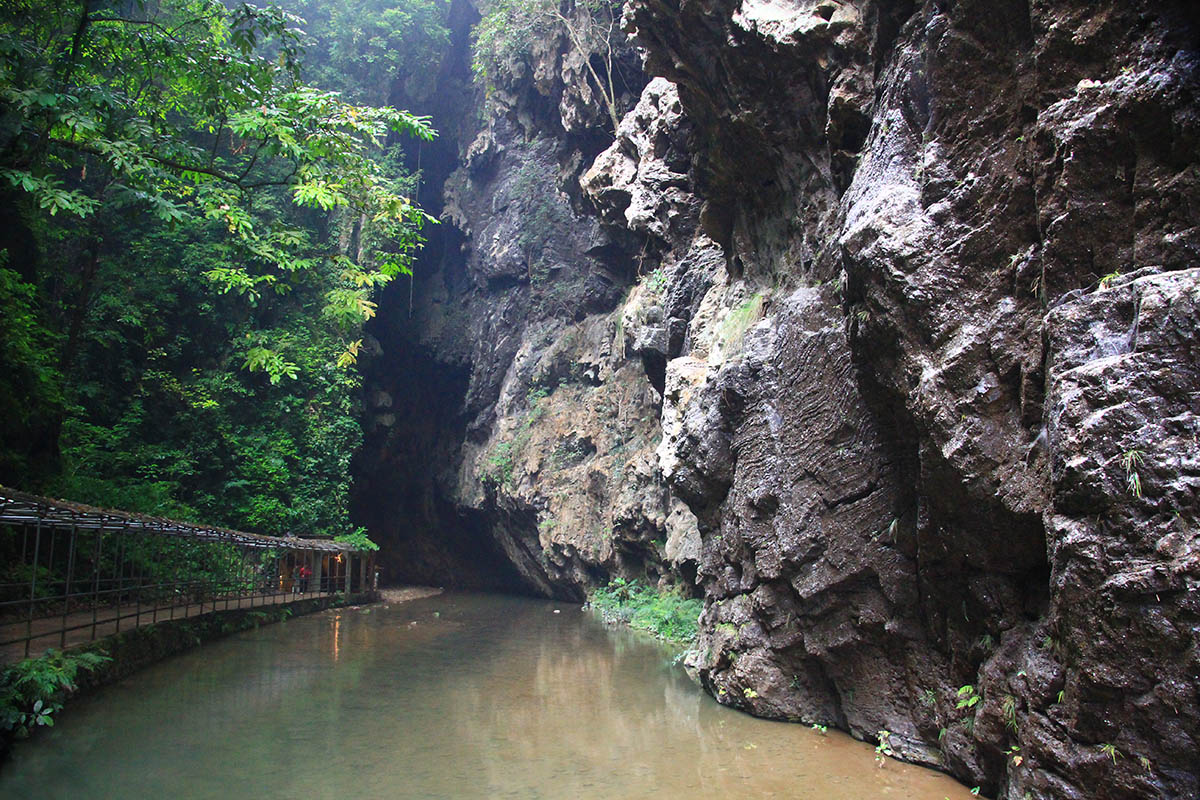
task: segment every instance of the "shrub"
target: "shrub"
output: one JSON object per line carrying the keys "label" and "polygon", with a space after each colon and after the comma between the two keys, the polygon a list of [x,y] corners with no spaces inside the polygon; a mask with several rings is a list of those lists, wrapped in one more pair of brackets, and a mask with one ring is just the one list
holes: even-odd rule
{"label": "shrub", "polygon": [[635,628],[648,631],[661,638],[678,642],[693,643],[698,635],[698,618],[702,608],[701,600],[685,598],[676,591],[659,592],[639,582],[615,578],[607,586],[594,590],[589,599],[591,606],[600,611],[606,620],[623,622]]}
{"label": "shrub", "polygon": [[52,649],[39,658],[27,659],[7,667],[0,674],[0,733],[23,737],[36,727],[54,726],[53,715],[62,708],[62,701],[76,689],[75,679],[80,670],[91,671],[112,659],[100,653],[90,652],[71,654]]}
{"label": "shrub", "polygon": [[508,486],[512,483],[514,461],[513,442],[506,441],[498,444],[492,453],[488,458],[487,463],[488,470],[483,477],[485,481],[489,481],[500,486]]}
{"label": "shrub", "polygon": [[334,541],[350,544],[357,552],[375,551],[379,551],[379,545],[371,540],[368,536],[364,527],[359,526],[352,532],[335,536]]}
{"label": "shrub", "polygon": [[556,0],[485,0],[480,4],[481,18],[473,32],[472,55],[473,70],[490,95],[500,75],[531,59],[531,43],[564,33],[573,48],[584,55],[584,66],[591,80],[590,85],[607,111],[614,135],[620,121],[614,53],[622,47],[626,37],[620,30],[621,0],[572,0],[564,5]]}
{"label": "shrub", "polygon": [[530,55],[530,44],[555,28],[551,4],[545,0],[493,0],[481,8],[482,16],[473,33],[473,69],[489,89],[493,87],[498,73],[513,63],[525,61]]}

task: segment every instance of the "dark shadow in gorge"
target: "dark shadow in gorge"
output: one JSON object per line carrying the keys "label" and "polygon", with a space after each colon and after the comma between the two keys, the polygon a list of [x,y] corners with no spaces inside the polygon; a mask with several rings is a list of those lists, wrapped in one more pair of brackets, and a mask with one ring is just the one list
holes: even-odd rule
{"label": "dark shadow in gorge", "polygon": [[392,406],[367,415],[375,424],[367,429],[364,444],[353,465],[352,516],[381,547],[382,580],[385,584],[404,583],[431,584],[458,588],[483,588],[506,591],[526,591],[519,574],[491,537],[484,519],[462,513],[443,487],[453,484],[457,445],[463,440],[465,422],[460,413],[468,371],[435,361],[399,327],[388,326],[389,316],[406,314],[407,292],[380,301],[381,322],[375,326],[384,351],[365,368],[368,401],[385,387]]}
{"label": "dark shadow in gorge", "polygon": [[[368,324],[367,333],[379,343],[378,352],[362,359],[365,442],[353,462],[352,518],[379,544],[383,584],[411,583],[518,592],[530,591],[491,535],[485,517],[463,510],[445,491],[454,485],[467,420],[463,405],[471,370],[470,362],[446,363],[421,344],[414,309],[431,302],[431,296],[443,292],[455,297],[467,279],[462,251],[463,237],[449,222],[426,227],[427,243],[415,262],[413,283],[403,276],[381,293],[377,317]],[[409,169],[420,168],[423,176],[418,201],[435,218],[443,211],[442,185],[458,165],[459,137],[465,114],[475,107],[470,68],[469,30],[479,14],[464,0],[455,0],[450,10],[451,50],[440,70],[435,90],[427,101],[412,101],[397,87],[392,104],[432,117],[440,136],[431,143],[401,142]]]}

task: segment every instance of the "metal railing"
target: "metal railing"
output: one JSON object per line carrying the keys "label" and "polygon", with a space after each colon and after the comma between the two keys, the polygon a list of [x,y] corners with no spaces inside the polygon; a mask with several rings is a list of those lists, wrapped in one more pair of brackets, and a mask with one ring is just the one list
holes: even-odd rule
{"label": "metal railing", "polygon": [[250,608],[367,589],[368,557],[342,544],[320,539],[270,537],[98,509],[29,495],[0,487],[0,663],[34,655],[49,647],[77,645],[133,627],[224,610]]}

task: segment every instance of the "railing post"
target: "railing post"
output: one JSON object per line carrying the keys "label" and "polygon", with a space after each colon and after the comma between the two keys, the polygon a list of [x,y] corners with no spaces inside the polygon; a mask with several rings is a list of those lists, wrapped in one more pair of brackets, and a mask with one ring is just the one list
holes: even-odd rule
{"label": "railing post", "polygon": [[37,569],[40,552],[40,539],[41,523],[40,518],[35,527],[35,540],[33,562],[31,573],[29,609],[27,619],[27,636],[25,644],[25,657],[29,658],[31,642],[37,579]]}
{"label": "railing post", "polygon": [[71,587],[75,562],[75,556],[77,532],[76,524],[71,525],[68,564],[66,583],[64,594],[64,603],[61,635],[60,640],[60,649],[66,648],[67,621],[70,609]]}
{"label": "railing post", "polygon": [[177,575],[172,574],[173,579],[168,589],[167,605],[169,616],[169,620],[173,620],[175,611],[176,601],[175,593],[178,592],[179,582]]}
{"label": "railing post", "polygon": [[243,607],[242,602],[243,599],[248,599],[252,607],[253,599],[253,587],[250,575],[250,569],[248,555],[248,549],[243,547],[240,552],[241,565],[239,571],[241,587],[240,591],[239,608]]}
{"label": "railing post", "polygon": [[123,583],[125,543],[123,534],[118,536],[118,552],[115,564],[116,585],[115,628],[116,632],[120,633],[121,613],[121,601],[124,584]]}
{"label": "railing post", "polygon": [[[153,601],[152,612],[152,624],[156,624],[157,620],[157,612],[159,605],[161,586],[161,582],[157,576],[154,576],[152,584],[153,589],[152,596]],[[153,564],[161,562],[159,548],[160,538],[156,536],[153,540],[155,543],[155,556],[152,560]]]}
{"label": "railing post", "polygon": [[90,640],[95,640],[96,636],[98,609],[102,548],[102,541],[103,533],[102,529],[97,528],[96,533],[96,538],[94,550],[93,573],[92,610],[93,616]]}
{"label": "railing post", "polygon": [[251,558],[252,554],[249,549],[243,549],[241,570],[242,590],[243,598],[249,601],[249,607],[253,608],[255,589],[255,584],[253,563]]}
{"label": "railing post", "polygon": [[54,563],[57,528],[50,526],[49,531],[50,544],[47,564],[48,572],[48,576],[47,581],[49,585],[46,590],[48,598],[53,595],[53,589]]}
{"label": "railing post", "polygon": [[136,577],[134,577],[135,605],[135,628],[140,627],[141,600],[142,586],[145,566],[144,559],[137,559],[131,569],[131,574],[136,568]]}

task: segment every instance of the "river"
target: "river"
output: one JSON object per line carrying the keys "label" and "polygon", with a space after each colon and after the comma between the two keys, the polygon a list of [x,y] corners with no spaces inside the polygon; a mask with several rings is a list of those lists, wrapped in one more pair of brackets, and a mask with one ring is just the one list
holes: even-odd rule
{"label": "river", "polygon": [[326,798],[604,798],[797,798],[829,800],[970,798],[966,789],[945,775],[890,760],[877,768],[873,748],[832,730],[824,736],[804,726],[758,720],[715,703],[672,663],[669,649],[633,631],[609,628],[571,604],[489,595],[446,594],[402,604],[325,612],[239,634],[165,661],[73,704],[54,727],[19,745],[0,773],[0,798],[54,798],[322,800]]}

